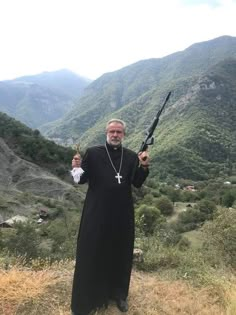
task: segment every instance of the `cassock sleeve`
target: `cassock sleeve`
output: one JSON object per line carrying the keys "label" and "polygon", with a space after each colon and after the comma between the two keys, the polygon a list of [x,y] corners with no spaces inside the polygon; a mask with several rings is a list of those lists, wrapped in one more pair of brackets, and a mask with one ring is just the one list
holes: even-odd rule
{"label": "cassock sleeve", "polygon": [[136,167],[134,173],[133,180],[132,178],[132,183],[136,188],[140,188],[144,182],[147,177],[149,173],[149,172],[148,168],[143,168],[141,165],[140,167],[138,159],[137,157],[136,163]]}

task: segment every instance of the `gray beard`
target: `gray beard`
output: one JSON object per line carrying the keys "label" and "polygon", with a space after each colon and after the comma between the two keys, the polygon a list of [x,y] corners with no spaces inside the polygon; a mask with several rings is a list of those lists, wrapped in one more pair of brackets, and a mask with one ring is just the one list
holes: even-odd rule
{"label": "gray beard", "polygon": [[115,144],[111,143],[107,138],[107,143],[114,148],[119,148],[121,146],[122,142],[118,143],[119,144]]}

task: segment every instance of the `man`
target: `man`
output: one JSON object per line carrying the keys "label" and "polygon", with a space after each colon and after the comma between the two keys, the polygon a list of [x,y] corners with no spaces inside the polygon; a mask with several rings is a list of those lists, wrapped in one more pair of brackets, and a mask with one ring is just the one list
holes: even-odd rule
{"label": "man", "polygon": [[107,140],[105,145],[92,147],[88,149],[81,163],[79,154],[75,155],[72,161],[72,172],[75,182],[83,183],[88,182],[88,189],[81,220],[77,246],[77,252],[72,294],[71,310],[73,315],[88,315],[91,310],[107,305],[110,299],[114,299],[120,311],[124,312],[128,310],[127,300],[132,266],[134,239],[134,213],[131,186],[141,187],[148,174],[149,157],[147,152],[136,153],[122,146],[122,141],[125,135],[125,123],[118,119],[112,119],[107,123],[106,132]]}

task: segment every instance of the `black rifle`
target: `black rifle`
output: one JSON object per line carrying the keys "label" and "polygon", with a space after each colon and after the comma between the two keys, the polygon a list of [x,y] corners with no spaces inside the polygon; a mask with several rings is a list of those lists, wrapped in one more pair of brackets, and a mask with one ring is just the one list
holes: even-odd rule
{"label": "black rifle", "polygon": [[171,92],[169,92],[161,108],[158,112],[149,128],[148,129],[146,133],[147,135],[144,141],[143,141],[141,146],[139,152],[143,152],[147,150],[148,145],[152,145],[154,143],[154,139],[153,134],[159,121],[159,118],[165,106],[168,101],[171,94]]}

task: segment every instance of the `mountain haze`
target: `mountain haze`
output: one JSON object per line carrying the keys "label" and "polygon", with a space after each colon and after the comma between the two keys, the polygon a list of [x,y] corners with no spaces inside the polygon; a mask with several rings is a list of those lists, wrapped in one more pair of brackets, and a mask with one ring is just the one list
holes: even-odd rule
{"label": "mountain haze", "polygon": [[69,110],[73,107],[75,99],[80,97],[85,87],[91,82],[89,79],[83,78],[67,70],[62,70],[54,72],[48,72],[33,76],[27,76],[15,79],[16,80],[0,81],[0,111],[4,112],[28,125],[30,128],[38,128],[42,125],[60,118]]}
{"label": "mountain haze", "polygon": [[44,72],[37,75],[25,76],[17,78],[13,81],[19,82],[23,82],[34,83],[44,87],[52,89],[62,94],[66,95],[75,99],[79,98],[82,94],[84,89],[93,81],[89,79],[76,74],[66,69],[61,69],[63,70],[59,70],[51,72]]}

